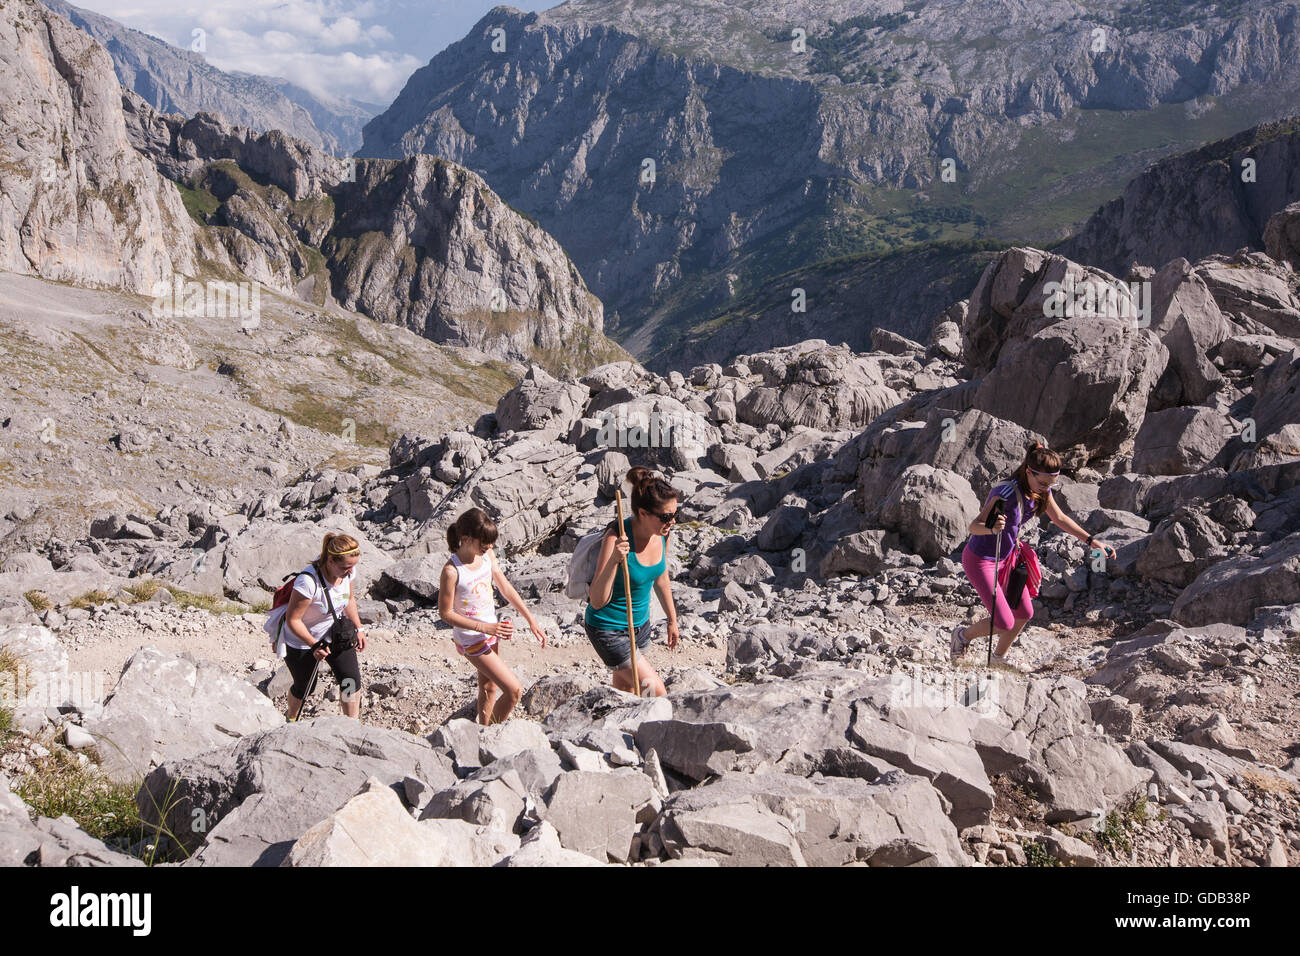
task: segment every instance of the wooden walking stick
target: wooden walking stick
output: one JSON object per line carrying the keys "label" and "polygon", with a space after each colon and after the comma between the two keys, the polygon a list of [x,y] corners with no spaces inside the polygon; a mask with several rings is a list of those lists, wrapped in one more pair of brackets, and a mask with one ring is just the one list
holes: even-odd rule
{"label": "wooden walking stick", "polygon": [[[634,693],[640,698],[641,689],[637,658],[636,636],[633,621],[633,613],[631,603],[630,580],[626,556],[621,556],[621,562],[627,611],[627,618],[630,646],[630,659],[634,685]],[[621,541],[624,536],[623,530],[624,518],[621,494],[621,490],[616,488],[617,523],[618,536]]]}

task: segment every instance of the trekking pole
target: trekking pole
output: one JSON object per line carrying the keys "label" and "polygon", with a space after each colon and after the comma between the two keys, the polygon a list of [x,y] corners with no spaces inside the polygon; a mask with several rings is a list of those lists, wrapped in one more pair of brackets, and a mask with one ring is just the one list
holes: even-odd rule
{"label": "trekking pole", "polygon": [[[1000,559],[1000,532],[995,532],[995,560],[993,580],[992,602],[990,608],[990,627],[988,661],[988,666],[991,668],[994,644],[994,622],[996,615],[996,600],[998,589],[998,583]],[[996,523],[1002,511],[1002,501],[999,497],[986,520],[986,527],[992,528]]]}
{"label": "trekking pole", "polygon": [[[319,669],[321,662],[321,658],[315,658],[315,663],[308,684],[301,701],[298,713],[295,717],[293,722],[297,722],[301,718],[307,702],[313,692]],[[328,642],[325,642],[325,646],[328,646]]]}
{"label": "trekking pole", "polygon": [[[627,560],[626,556],[621,556],[621,562],[627,611],[627,618],[630,646],[630,662],[633,675],[634,691],[637,697],[641,697],[641,689],[636,650],[636,638],[631,604],[630,581]],[[624,516],[620,489],[616,488],[617,524],[618,536],[621,541],[624,536],[623,532]]]}

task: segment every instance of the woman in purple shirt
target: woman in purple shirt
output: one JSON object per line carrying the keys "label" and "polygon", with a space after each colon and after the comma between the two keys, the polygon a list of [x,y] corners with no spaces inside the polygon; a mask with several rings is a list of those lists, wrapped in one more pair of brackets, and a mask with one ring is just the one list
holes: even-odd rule
{"label": "woman in purple shirt", "polygon": [[[1029,447],[1024,461],[1011,478],[994,485],[979,515],[969,526],[970,537],[962,554],[963,569],[991,615],[965,627],[958,625],[951,634],[951,653],[954,660],[960,658],[974,638],[989,635],[990,620],[999,638],[992,662],[1021,671],[1028,669],[1020,661],[1007,657],[1009,649],[1034,612],[1027,587],[1017,608],[1011,609],[1000,587],[993,605],[994,573],[1013,559],[1018,535],[1027,519],[1043,514],[1058,527],[1082,541],[1090,548],[1115,556],[1115,549],[1095,539],[1060,509],[1050,491],[1059,478],[1061,456],[1037,442]],[[1000,497],[1005,507],[991,530],[985,523],[994,503]],[[1000,559],[999,567],[994,569],[995,547]]]}

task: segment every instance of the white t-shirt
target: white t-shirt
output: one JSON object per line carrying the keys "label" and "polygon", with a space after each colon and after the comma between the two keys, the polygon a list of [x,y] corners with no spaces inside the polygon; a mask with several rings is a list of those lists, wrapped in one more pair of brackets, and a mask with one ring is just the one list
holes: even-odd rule
{"label": "white t-shirt", "polygon": [[[294,590],[311,599],[301,618],[314,640],[319,640],[327,634],[334,620],[330,613],[321,579],[317,575],[315,569],[309,566],[294,579]],[[335,611],[339,619],[343,619],[346,615],[350,591],[355,573],[354,567],[334,586],[329,589]],[[306,649],[307,645],[285,624],[284,632],[286,645],[297,649]]]}

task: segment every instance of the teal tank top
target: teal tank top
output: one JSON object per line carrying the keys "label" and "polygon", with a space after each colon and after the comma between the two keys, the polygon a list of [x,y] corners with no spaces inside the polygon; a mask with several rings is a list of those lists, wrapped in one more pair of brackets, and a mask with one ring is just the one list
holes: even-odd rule
{"label": "teal tank top", "polygon": [[[667,536],[662,536],[664,540],[659,561],[653,566],[644,566],[638,560],[634,551],[628,552],[627,561],[630,576],[633,616],[633,626],[639,629],[649,618],[649,601],[653,583],[666,570]],[[616,572],[609,601],[599,609],[594,608],[588,603],[584,618],[587,624],[595,628],[613,630],[627,630],[627,614],[621,562],[616,564]],[[631,540],[632,517],[624,519],[624,533]]]}

